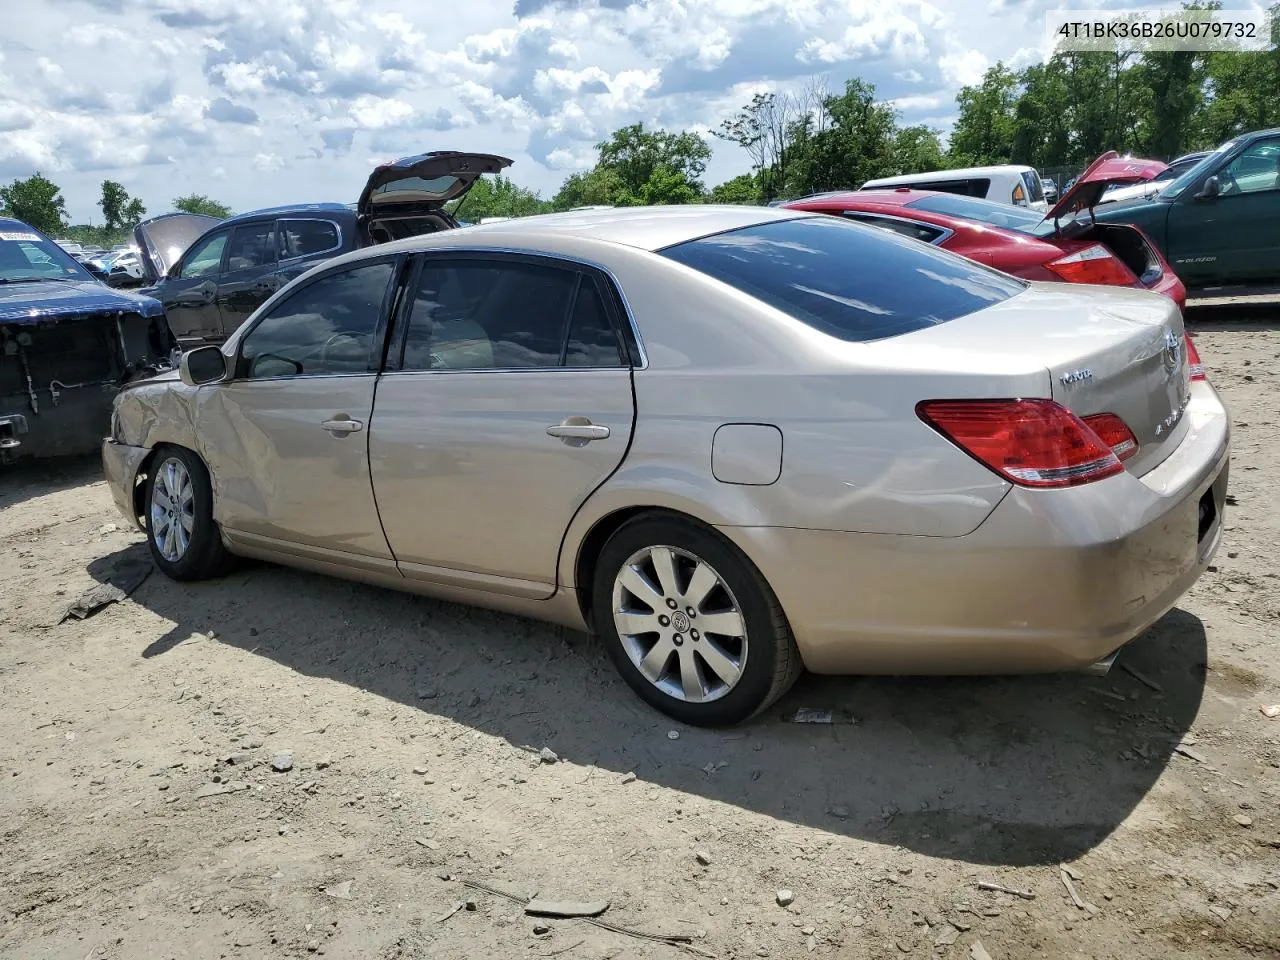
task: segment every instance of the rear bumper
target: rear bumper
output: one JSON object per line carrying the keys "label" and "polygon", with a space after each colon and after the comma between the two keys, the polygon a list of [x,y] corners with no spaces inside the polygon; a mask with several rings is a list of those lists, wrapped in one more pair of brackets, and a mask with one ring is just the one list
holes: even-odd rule
{"label": "rear bumper", "polygon": [[134,492],[139,469],[150,449],[129,445],[108,438],[100,442],[105,478],[115,504],[131,525],[141,529],[135,507]]}
{"label": "rear bumper", "polygon": [[807,668],[818,673],[965,674],[1078,670],[1106,657],[1167,613],[1211,561],[1221,539],[1229,463],[1229,417],[1213,388],[1195,383],[1187,414],[1189,429],[1178,449],[1142,478],[1124,474],[1082,487],[1050,491],[1013,488],[978,529],[963,537],[894,536],[764,527],[720,528],[752,558],[776,592],[789,619]]}

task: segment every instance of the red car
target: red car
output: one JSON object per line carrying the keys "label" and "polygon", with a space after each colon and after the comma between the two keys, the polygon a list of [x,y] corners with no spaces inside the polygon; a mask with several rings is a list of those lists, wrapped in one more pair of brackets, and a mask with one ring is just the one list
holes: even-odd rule
{"label": "red car", "polygon": [[[1142,287],[1167,295],[1183,308],[1187,290],[1155,246],[1133,225],[1093,223],[1092,208],[1110,184],[1148,181],[1166,167],[1158,161],[1126,159],[1111,151],[1098,158],[1045,215],[1025,208],[954,194],[903,188],[823,194],[791,202],[785,207],[838,215],[891,230],[936,245],[1024,279]],[[1090,216],[1074,216],[1087,208]]]}

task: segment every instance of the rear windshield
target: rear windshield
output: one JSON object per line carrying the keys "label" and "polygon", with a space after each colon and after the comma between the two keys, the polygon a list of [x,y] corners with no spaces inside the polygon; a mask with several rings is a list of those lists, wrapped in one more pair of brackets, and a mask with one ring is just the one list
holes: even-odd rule
{"label": "rear windshield", "polygon": [[904,334],[952,320],[1010,298],[1026,287],[1021,281],[946,252],[887,231],[827,216],[759,224],[682,243],[662,250],[662,254],[744,292],[831,336],[856,343]]}
{"label": "rear windshield", "polygon": [[1001,228],[1033,235],[1040,235],[1045,214],[1009,204],[947,194],[933,194],[908,203],[906,207],[977,221]]}

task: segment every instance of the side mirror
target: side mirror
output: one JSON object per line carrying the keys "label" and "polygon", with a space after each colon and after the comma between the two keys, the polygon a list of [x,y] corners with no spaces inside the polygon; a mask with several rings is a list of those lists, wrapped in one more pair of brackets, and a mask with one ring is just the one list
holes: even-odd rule
{"label": "side mirror", "polygon": [[1215,175],[1208,178],[1204,183],[1200,191],[1194,195],[1194,199],[1201,201],[1215,200],[1219,195],[1220,191],[1220,183],[1219,178]]}
{"label": "side mirror", "polygon": [[226,358],[218,346],[203,346],[183,353],[179,365],[180,376],[183,383],[189,386],[196,386],[216,382],[225,378],[227,373]]}

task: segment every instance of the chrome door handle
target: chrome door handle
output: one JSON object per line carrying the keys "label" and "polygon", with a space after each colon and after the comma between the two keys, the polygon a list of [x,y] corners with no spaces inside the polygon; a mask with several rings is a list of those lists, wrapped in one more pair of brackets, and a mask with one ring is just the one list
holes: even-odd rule
{"label": "chrome door handle", "polygon": [[579,447],[593,440],[604,439],[609,437],[611,433],[609,426],[592,424],[586,417],[571,417],[559,424],[548,426],[546,432],[548,436],[559,438],[569,445]]}
{"label": "chrome door handle", "polygon": [[357,432],[363,430],[363,424],[360,420],[348,419],[330,419],[321,423],[322,428],[334,435],[346,435],[353,432]]}

